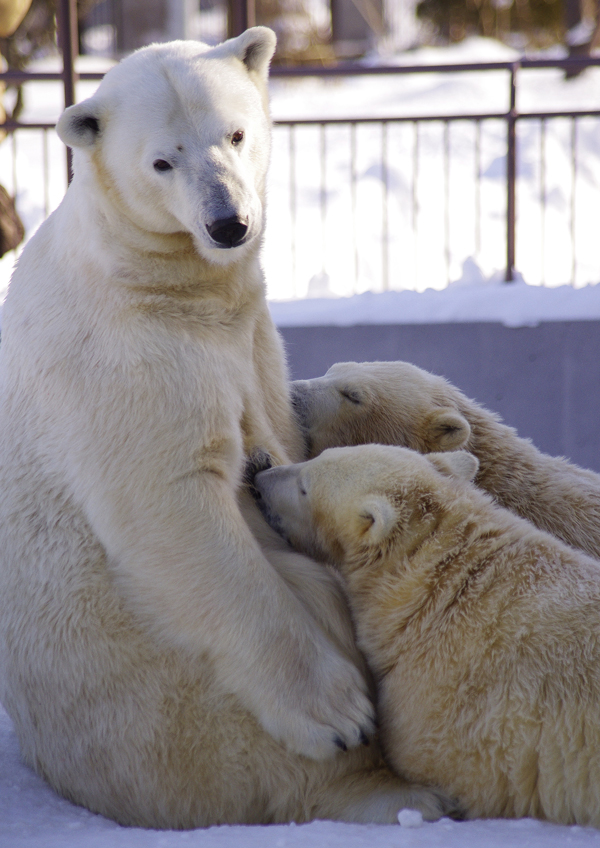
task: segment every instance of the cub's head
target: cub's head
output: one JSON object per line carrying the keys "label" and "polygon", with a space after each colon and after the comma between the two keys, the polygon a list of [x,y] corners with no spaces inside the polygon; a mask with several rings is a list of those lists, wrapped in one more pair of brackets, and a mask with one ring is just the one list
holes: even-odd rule
{"label": "cub's head", "polygon": [[404,362],[349,363],[337,363],[321,378],[292,382],[292,403],[306,439],[308,455],[313,457],[330,447],[376,443],[403,446],[425,453],[457,450],[466,446],[470,436],[470,425],[459,410],[456,401],[459,393],[443,379]]}
{"label": "cub's head", "polygon": [[257,473],[254,483],[263,513],[271,525],[297,549],[318,559],[336,564],[344,570],[378,560],[389,551],[400,554],[414,547],[431,532],[442,512],[452,507],[457,486],[474,478],[478,467],[477,458],[463,451],[445,454],[422,455],[408,449],[381,445],[365,445],[356,447],[329,449],[313,460],[289,466],[279,466]]}
{"label": "cub's head", "polygon": [[75,179],[93,178],[93,191],[100,191],[104,199],[140,229],[156,234],[189,233],[199,253],[208,261],[222,265],[238,260],[251,245],[258,247],[264,224],[264,196],[270,146],[270,124],[267,99],[268,67],[277,43],[273,31],[258,26],[214,48],[191,40],[152,45],[136,52],[107,73],[94,96],[64,111],[56,128],[63,142],[74,149]]}

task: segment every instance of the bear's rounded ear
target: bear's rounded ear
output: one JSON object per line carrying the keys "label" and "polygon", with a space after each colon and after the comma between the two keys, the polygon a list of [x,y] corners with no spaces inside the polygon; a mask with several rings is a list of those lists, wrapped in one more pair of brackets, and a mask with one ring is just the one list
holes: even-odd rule
{"label": "bear's rounded ear", "polygon": [[100,108],[97,99],[93,97],[66,109],[61,116],[57,125],[57,132],[60,138],[68,147],[77,148],[90,148],[94,146],[101,132]]}
{"label": "bear's rounded ear", "polygon": [[473,454],[461,450],[459,451],[444,453],[432,453],[425,456],[435,467],[440,472],[446,476],[454,477],[466,481],[473,481],[477,474],[479,467],[479,461]]}
{"label": "bear's rounded ear", "polygon": [[425,426],[425,439],[427,447],[430,451],[455,451],[465,446],[471,434],[471,429],[469,423],[457,410],[450,408],[442,408],[435,411],[428,416]]}
{"label": "bear's rounded ear", "polygon": [[239,36],[223,43],[224,53],[237,56],[245,65],[250,73],[256,73],[262,80],[266,81],[270,62],[275,51],[277,38],[274,31],[266,27],[251,27]]}
{"label": "bear's rounded ear", "polygon": [[397,516],[394,507],[384,495],[369,495],[360,503],[359,515],[362,539],[373,545],[381,543],[390,533],[396,524]]}

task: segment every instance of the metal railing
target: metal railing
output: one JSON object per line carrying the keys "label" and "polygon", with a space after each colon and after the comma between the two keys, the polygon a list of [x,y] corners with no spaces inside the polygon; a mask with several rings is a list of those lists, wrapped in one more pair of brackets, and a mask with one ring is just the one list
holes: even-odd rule
{"label": "metal railing", "polygon": [[[381,289],[390,288],[389,229],[389,203],[391,190],[387,176],[391,128],[409,124],[413,129],[413,149],[411,183],[411,226],[416,237],[418,209],[419,131],[424,125],[439,124],[442,128],[441,156],[443,160],[443,179],[440,191],[444,201],[443,249],[445,258],[446,283],[450,281],[450,231],[449,208],[450,128],[460,122],[470,121],[475,127],[474,163],[479,187],[481,179],[481,129],[489,122],[502,122],[505,127],[505,197],[504,201],[505,237],[504,279],[508,282],[514,280],[517,239],[517,196],[518,126],[526,122],[537,122],[540,126],[540,169],[541,173],[540,202],[543,232],[546,201],[546,173],[545,142],[548,123],[564,118],[570,122],[572,197],[569,231],[571,240],[572,276],[574,280],[576,262],[575,239],[575,184],[579,164],[577,156],[577,123],[584,118],[600,118],[600,108],[522,111],[517,108],[517,94],[520,71],[552,68],[566,70],[600,65],[600,57],[581,59],[522,59],[508,62],[420,65],[358,68],[354,66],[312,69],[281,68],[275,71],[275,77],[317,76],[323,78],[344,76],[430,74],[462,74],[499,71],[507,73],[507,109],[499,111],[400,115],[394,117],[322,118],[277,121],[276,128],[286,128],[289,135],[290,158],[290,173],[294,170],[293,160],[297,149],[296,135],[299,128],[313,127],[320,136],[320,154],[318,166],[321,172],[320,204],[321,230],[323,232],[327,203],[325,153],[327,128],[348,127],[351,138],[348,171],[351,188],[351,206],[355,205],[356,193],[355,141],[357,128],[367,125],[379,128],[381,135],[382,208],[380,213],[382,224]],[[298,187],[290,185],[291,216],[294,217]],[[296,251],[292,235],[291,244],[292,265]],[[480,201],[478,193],[474,200],[476,208]],[[475,228],[480,224],[477,208]],[[544,267],[540,278],[544,282]],[[476,233],[476,243],[481,240]]]}
{"label": "metal railing", "polygon": [[[560,119],[567,119],[571,123],[572,193],[570,232],[573,280],[576,266],[575,229],[575,181],[577,173],[577,125],[582,118],[600,118],[600,108],[547,111],[518,111],[517,94],[520,71],[550,68],[569,69],[600,65],[600,58],[538,59],[523,58],[516,61],[482,63],[365,67],[343,64],[332,67],[306,68],[273,68],[274,79],[316,76],[322,78],[357,76],[459,73],[503,71],[507,74],[508,109],[488,112],[405,115],[389,117],[327,117],[275,121],[275,135],[287,133],[289,186],[288,195],[290,224],[289,255],[291,280],[296,278],[297,239],[296,231],[299,208],[299,189],[296,171],[299,132],[312,127],[319,137],[316,165],[320,172],[319,203],[320,236],[316,234],[314,243],[321,244],[323,272],[325,268],[325,230],[328,202],[326,153],[328,133],[346,128],[349,134],[348,179],[352,214],[349,219],[350,239],[354,256],[354,277],[358,279],[359,258],[355,240],[357,193],[356,154],[358,133],[365,127],[379,128],[381,149],[381,269],[379,289],[390,288],[390,200],[394,191],[389,179],[389,159],[392,133],[396,127],[411,125],[413,133],[412,172],[409,176],[412,236],[418,236],[419,180],[419,138],[424,125],[438,123],[443,129],[442,137],[444,220],[443,234],[446,282],[450,282],[451,226],[449,206],[450,129],[459,122],[470,121],[475,128],[475,165],[480,187],[481,173],[481,126],[500,121],[505,125],[505,247],[504,280],[514,280],[517,237],[517,199],[516,195],[518,144],[517,126],[523,122],[536,121],[540,123],[540,169],[543,176],[540,194],[543,236],[545,215],[545,142],[548,123]],[[74,66],[77,39],[74,0],[59,0],[59,43],[62,49],[63,70],[56,73],[7,72],[0,74],[0,80],[15,83],[34,81],[60,81],[63,86],[65,107],[74,102],[76,81],[101,80],[102,73],[76,73]],[[26,123],[7,119],[3,127],[11,138],[13,154],[13,188],[18,197],[19,183],[16,165],[16,138],[22,133],[38,130],[43,132],[44,177],[42,186],[44,215],[49,211],[49,190],[48,131],[55,127],[53,122]],[[476,233],[474,242],[479,242],[480,192],[474,197]],[[70,157],[66,169],[70,174]]]}

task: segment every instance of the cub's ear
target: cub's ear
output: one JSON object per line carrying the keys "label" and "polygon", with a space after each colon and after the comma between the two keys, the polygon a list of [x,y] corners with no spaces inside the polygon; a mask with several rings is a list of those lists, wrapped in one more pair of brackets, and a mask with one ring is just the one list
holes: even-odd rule
{"label": "cub's ear", "polygon": [[100,105],[97,98],[93,97],[66,109],[61,116],[57,125],[57,132],[62,141],[68,146],[74,148],[92,148],[98,139],[101,129]]}
{"label": "cub's ear", "polygon": [[444,475],[467,481],[473,481],[479,469],[479,460],[472,454],[462,450],[458,451],[445,453],[435,453],[427,454],[426,457],[435,467],[440,472]]}
{"label": "cub's ear", "polygon": [[467,420],[456,410],[449,408],[442,408],[431,413],[426,420],[425,427],[425,440],[429,451],[456,451],[467,443],[471,433],[471,429]]}
{"label": "cub's ear", "polygon": [[369,495],[360,504],[359,514],[362,538],[370,544],[375,545],[379,544],[389,535],[396,523],[397,519],[396,513],[392,505],[384,495]]}
{"label": "cub's ear", "polygon": [[223,55],[233,55],[240,59],[246,66],[249,72],[257,75],[261,80],[266,81],[268,75],[269,65],[276,48],[276,36],[272,29],[260,26],[250,28],[236,38],[230,39],[217,49]]}

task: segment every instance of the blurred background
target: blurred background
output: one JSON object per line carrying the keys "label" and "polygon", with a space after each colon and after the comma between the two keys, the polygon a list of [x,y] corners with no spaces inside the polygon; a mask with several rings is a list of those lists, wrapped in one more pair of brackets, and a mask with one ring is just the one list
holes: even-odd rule
{"label": "blurred background", "polygon": [[[542,49],[562,44],[578,52],[589,53],[597,33],[598,2],[591,0],[77,0],[77,12],[80,53],[117,58],[148,43],[179,38],[196,38],[212,45],[255,24],[271,26],[277,33],[280,43],[275,63],[330,63],[340,59],[362,57],[370,51],[398,51],[426,45],[455,43],[474,35],[495,38],[521,50]],[[54,47],[57,5],[55,0],[2,0],[3,15],[23,18],[16,28],[3,26],[2,52],[10,68],[24,68],[28,62]]]}

